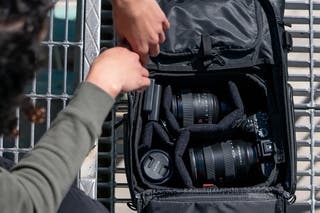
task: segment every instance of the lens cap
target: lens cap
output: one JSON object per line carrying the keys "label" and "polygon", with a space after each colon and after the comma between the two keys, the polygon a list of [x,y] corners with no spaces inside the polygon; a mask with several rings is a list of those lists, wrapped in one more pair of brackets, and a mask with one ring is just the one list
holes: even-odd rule
{"label": "lens cap", "polygon": [[151,182],[155,184],[162,184],[166,182],[171,178],[172,174],[172,162],[168,154],[161,150],[155,149],[147,152],[142,158],[141,162],[141,166],[143,173],[144,176]]}

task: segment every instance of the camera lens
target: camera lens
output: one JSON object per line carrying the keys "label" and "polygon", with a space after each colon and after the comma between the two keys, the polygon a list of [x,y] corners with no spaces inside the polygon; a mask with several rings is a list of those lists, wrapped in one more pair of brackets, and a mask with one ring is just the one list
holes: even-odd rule
{"label": "camera lens", "polygon": [[235,140],[215,144],[210,146],[202,147],[190,148],[189,151],[190,169],[192,178],[194,182],[199,184],[202,183],[229,184],[236,183],[236,180],[240,182],[249,176],[252,168],[258,164],[258,156],[255,147],[250,143],[240,140]]}
{"label": "camera lens", "polygon": [[168,154],[162,150],[154,149],[149,151],[142,157],[141,164],[141,166],[144,177],[148,179],[152,183],[160,185],[170,180],[170,179],[172,175],[172,161]]}
{"label": "camera lens", "polygon": [[214,94],[205,92],[201,93],[182,92],[173,96],[172,103],[172,111],[174,115],[178,121],[182,126],[187,126],[193,124],[203,124],[201,123],[208,124],[217,123],[220,115],[229,110],[228,105],[219,102],[217,98]]}

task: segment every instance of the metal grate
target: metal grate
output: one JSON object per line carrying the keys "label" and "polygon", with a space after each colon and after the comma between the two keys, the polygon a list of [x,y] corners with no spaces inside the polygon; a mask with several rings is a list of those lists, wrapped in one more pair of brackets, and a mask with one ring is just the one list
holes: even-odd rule
{"label": "metal grate", "polygon": [[[116,104],[103,125],[103,132],[101,137],[98,142],[98,162],[97,175],[98,179],[97,192],[97,199],[101,202],[112,212],[114,212],[114,205],[115,199],[114,194],[115,178],[114,180],[115,168],[115,160],[116,156],[115,151],[115,111]],[[101,22],[100,35],[100,43],[101,47],[105,47],[109,48],[114,46],[114,37],[112,15],[112,8],[111,4],[109,0],[101,0],[101,17],[100,24]]]}
{"label": "metal grate", "polygon": [[20,110],[17,108],[17,116],[19,119],[18,128],[21,135],[14,139],[9,137],[1,138],[0,143],[0,154],[17,162],[24,154],[32,149],[37,141],[50,126],[50,122],[54,119],[59,111],[65,107],[75,88],[82,78],[82,55],[83,35],[82,31],[77,29],[81,29],[83,21],[83,14],[77,8],[84,8],[84,1],[68,0],[63,1],[59,1],[49,15],[49,32],[47,37],[41,47],[41,67],[37,76],[33,81],[26,89],[25,93],[31,98],[35,105],[46,108],[46,122],[42,124],[29,123],[24,117],[20,116]]}
{"label": "metal grate", "polygon": [[[42,124],[36,124],[28,122],[23,116],[20,116],[20,110],[17,109],[18,124],[17,128],[20,133],[19,137],[14,139],[10,137],[0,138],[0,155],[15,161],[16,162],[26,153],[33,149],[35,144],[50,126],[51,121],[53,121],[59,111],[65,108],[75,89],[84,78],[88,72],[92,61],[98,55],[100,47],[100,0],[59,0],[49,14],[49,31],[47,37],[42,43],[40,56],[42,65],[36,77],[31,84],[27,87],[25,92],[37,106],[46,108],[46,121]],[[87,158],[79,173],[78,180],[78,185],[89,195],[94,198],[97,196],[97,169],[97,150],[95,149]]]}
{"label": "metal grate", "polygon": [[293,52],[289,54],[289,80],[294,89],[294,98],[296,117],[296,130],[298,153],[298,172],[297,177],[298,181],[297,190],[297,201],[295,205],[290,208],[290,212],[320,212],[320,172],[319,168],[320,162],[320,130],[319,125],[320,119],[320,101],[319,97],[320,87],[320,59],[320,0],[314,0],[307,1],[299,0],[288,0],[286,3],[286,9],[285,14],[287,23],[291,23],[292,27],[287,29],[293,36]]}
{"label": "metal grate", "polygon": [[[16,110],[19,121],[18,128],[20,132],[20,136],[16,138],[0,138],[0,154],[16,162],[27,152],[31,150],[36,142],[47,129],[58,112],[65,107],[73,93],[74,89],[87,73],[93,59],[99,52],[100,46],[113,47],[115,43],[110,0],[60,0],[49,16],[50,28],[48,37],[42,44],[43,65],[37,77],[27,89],[26,94],[31,97],[36,105],[45,107],[47,111],[47,118],[45,124],[36,124],[30,123],[20,116],[20,111]],[[297,199],[296,204],[289,208],[289,212],[320,212],[320,124],[320,15],[320,0],[287,0],[286,4],[285,21],[292,24],[292,28],[287,28],[293,36],[294,45],[293,52],[289,54],[289,83],[293,86],[296,117],[296,131],[298,151],[298,176]],[[126,109],[124,104],[119,100],[105,122],[103,128],[103,133],[98,142],[98,150],[93,150],[85,162],[80,174],[80,186],[93,197],[97,197],[101,202],[113,212],[132,212],[124,205],[130,198],[125,176],[122,146],[122,128],[116,123]]]}

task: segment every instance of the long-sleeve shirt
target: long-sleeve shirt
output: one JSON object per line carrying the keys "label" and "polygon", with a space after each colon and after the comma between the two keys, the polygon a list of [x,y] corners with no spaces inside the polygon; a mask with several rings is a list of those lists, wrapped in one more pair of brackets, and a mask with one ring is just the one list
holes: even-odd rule
{"label": "long-sleeve shirt", "polygon": [[4,169],[0,168],[0,212],[3,213],[52,213],[56,212],[63,198],[69,189],[85,157],[93,146],[95,141],[101,133],[101,127],[103,122],[114,102],[113,98],[95,85],[86,82],[81,84],[75,93],[73,98],[65,109],[61,111],[49,129],[40,140],[32,151],[25,156],[10,172]]}

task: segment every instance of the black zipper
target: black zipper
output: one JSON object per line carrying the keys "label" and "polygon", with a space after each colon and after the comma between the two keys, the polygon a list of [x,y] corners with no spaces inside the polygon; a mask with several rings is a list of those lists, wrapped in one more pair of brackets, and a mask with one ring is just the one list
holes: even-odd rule
{"label": "black zipper", "polygon": [[[263,70],[259,69],[259,68],[248,67],[248,68],[240,68],[236,71],[233,69],[217,70],[214,72],[197,72],[181,71],[178,73],[175,71],[164,71],[158,72],[154,70],[149,70],[149,77],[153,78],[154,77],[160,76],[171,77],[183,77],[202,76],[212,76],[216,75],[233,76],[249,74],[255,74],[261,72],[263,72]],[[248,71],[249,68],[252,69]]]}
{"label": "black zipper", "polygon": [[[281,99],[283,97],[278,96],[278,103],[284,105],[284,113],[283,113],[286,124],[285,126],[290,127],[290,121],[288,116],[284,116],[292,112],[288,112],[289,106],[288,108],[288,103],[287,78],[284,65],[282,47],[280,38],[278,21],[273,7],[270,1],[259,0],[262,7],[267,17],[268,22],[271,36],[271,40],[273,48],[273,52],[274,56],[273,57],[275,62],[275,66],[278,66],[280,72],[273,73],[275,83],[278,82],[278,76],[282,86],[282,93],[284,97]],[[292,196],[294,196],[295,188],[295,184],[292,179],[288,190]],[[291,132],[290,129],[286,132],[286,136],[288,143],[291,139],[291,134],[294,134],[294,132]],[[287,144],[288,148],[291,145]]]}
{"label": "black zipper", "polygon": [[223,194],[196,194],[200,196],[192,195],[184,195],[182,198],[173,196],[171,197],[158,197],[157,200],[170,201],[181,201],[185,202],[204,201],[247,201],[270,200],[270,196],[266,194],[257,194],[253,197],[243,193],[234,193],[229,195]]}
{"label": "black zipper", "polygon": [[[291,190],[295,190],[296,186],[296,174],[297,164],[296,166],[297,160],[297,150],[296,146],[295,135],[293,134],[291,134],[291,143],[289,143],[289,149],[291,172],[291,180],[290,178],[291,184]],[[292,86],[288,84],[288,98],[289,96],[288,102],[293,104],[293,91]],[[292,122],[290,123],[294,124],[295,121],[294,116],[294,111],[293,106],[290,106],[290,111],[289,118]],[[288,127],[290,128],[290,132],[294,132],[294,127],[295,126],[291,125]]]}
{"label": "black zipper", "polygon": [[[131,198],[134,198],[134,188],[132,180],[132,175],[133,175],[131,171],[132,169],[132,163],[131,165],[132,160],[132,156],[131,152],[132,148],[131,146],[132,140],[132,128],[131,124],[132,118],[129,116],[132,116],[131,107],[133,104],[133,99],[132,95],[128,93],[127,95],[128,97],[128,114],[123,115],[124,121],[124,125],[123,132],[124,138],[125,144],[124,142],[125,163],[126,179],[127,177],[128,186],[131,197]],[[136,201],[132,199],[132,203],[128,204],[128,206],[136,207]]]}

